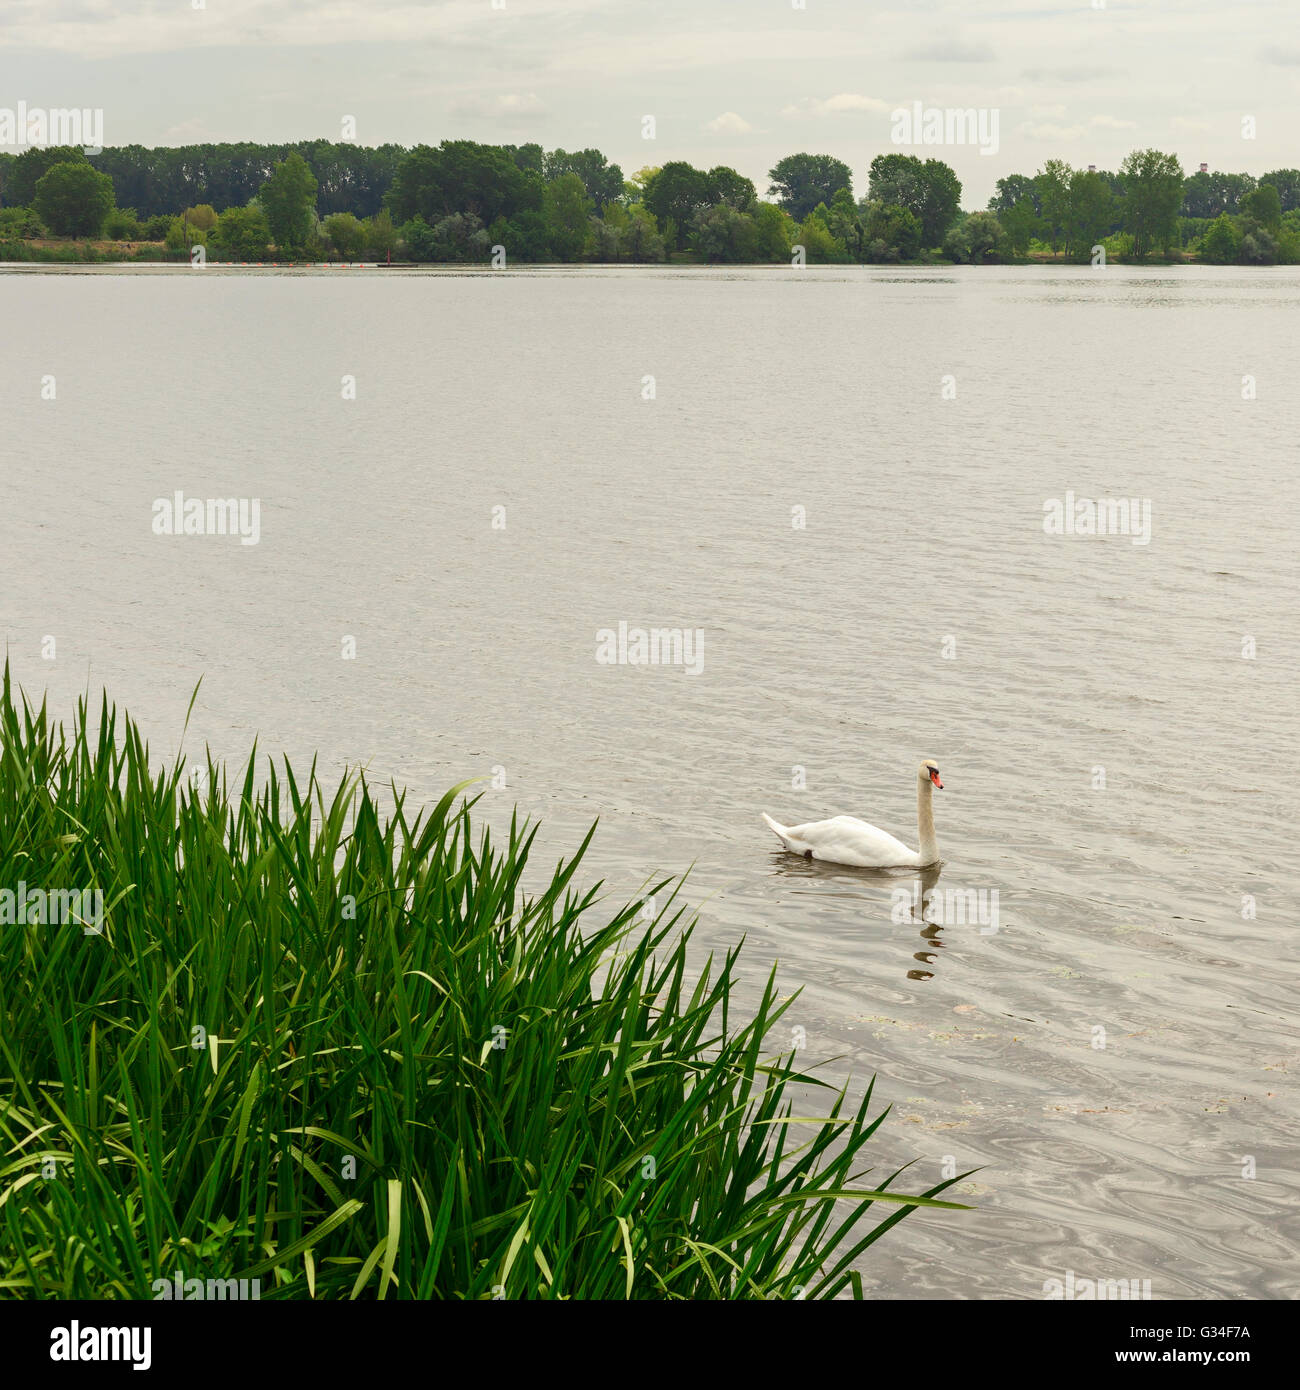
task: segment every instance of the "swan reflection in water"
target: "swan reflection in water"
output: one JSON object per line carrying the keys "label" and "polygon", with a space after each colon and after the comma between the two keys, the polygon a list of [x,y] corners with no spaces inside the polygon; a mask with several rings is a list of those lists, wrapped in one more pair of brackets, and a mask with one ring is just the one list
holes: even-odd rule
{"label": "swan reflection in water", "polygon": [[[929,896],[939,881],[943,866],[941,862],[918,869],[879,869],[855,868],[779,852],[773,855],[773,873],[794,878],[823,880],[872,890],[852,894],[875,902],[878,890],[886,894],[884,905],[892,920],[896,918],[897,909],[905,906],[894,896],[901,887],[910,894],[906,920],[916,924],[927,948],[914,953],[914,959],[926,966],[936,963],[938,949],[945,947],[941,935],[944,923],[927,921],[924,915]],[[933,978],[933,970],[914,968],[906,971],[908,979],[923,980]]]}

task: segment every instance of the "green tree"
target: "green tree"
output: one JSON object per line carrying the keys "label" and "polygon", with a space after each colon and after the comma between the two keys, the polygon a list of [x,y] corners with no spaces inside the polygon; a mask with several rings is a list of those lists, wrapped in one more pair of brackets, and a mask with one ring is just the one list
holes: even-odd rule
{"label": "green tree", "polygon": [[752,181],[727,166],[717,166],[709,171],[707,175],[711,201],[715,203],[726,203],[741,212],[752,212],[757,200],[756,189]]}
{"label": "green tree", "polygon": [[397,249],[398,235],[387,209],[381,209],[368,219],[365,225],[365,247],[378,257],[387,259]]}
{"label": "green tree", "polygon": [[787,214],[802,223],[819,203],[829,203],[841,188],[852,190],[851,172],[846,164],[832,156],[801,153],[783,157],[769,172],[769,194],[774,196]]}
{"label": "green tree", "polygon": [[548,239],[556,257],[563,261],[577,260],[583,253],[589,230],[589,220],[594,206],[582,178],[575,172],[563,174],[547,183],[545,190],[544,214],[548,230]]}
{"label": "green tree", "polygon": [[740,263],[755,260],[758,241],[757,231],[752,219],[727,202],[720,202],[712,207],[698,211],[692,221],[691,246],[707,263]]}
{"label": "green tree", "polygon": [[[480,261],[486,259],[494,240],[477,215],[470,213],[454,213],[433,224],[432,230],[435,253],[433,259],[441,261]],[[521,259],[528,259],[510,238],[495,239],[506,248],[508,254]]]}
{"label": "green tree", "polygon": [[532,169],[521,169],[508,149],[465,140],[443,141],[438,147],[416,146],[399,162],[386,200],[393,216],[405,222],[418,216],[430,226],[453,213],[470,213],[489,224],[499,217],[513,218],[522,210],[541,210],[545,183]]}
{"label": "green tree", "polygon": [[559,148],[544,157],[543,171],[546,181],[553,182],[565,174],[576,174],[583,184],[585,193],[600,214],[608,203],[619,200],[623,191],[623,175],[619,166],[610,164],[598,149],[590,148],[576,152],[567,152]]}
{"label": "green tree", "polygon": [[108,175],[96,171],[85,159],[81,161],[56,164],[41,176],[36,185],[31,207],[54,235],[97,237],[115,204],[112,182]]}
{"label": "green tree", "polygon": [[195,245],[207,245],[208,233],[185,222],[180,215],[171,219],[165,237],[165,245],[168,250],[188,253]]}
{"label": "green tree", "polygon": [[332,213],[323,220],[322,229],[325,239],[341,256],[350,259],[361,254],[366,244],[367,228],[362,222],[350,213]]}
{"label": "green tree", "polygon": [[1016,205],[1027,200],[1030,202],[1035,216],[1041,215],[1036,179],[1030,176],[1015,174],[997,180],[995,195],[989,200],[988,209],[1001,214],[1011,211]]}
{"label": "green tree", "polygon": [[[248,180],[249,171],[242,166],[228,171],[238,175],[237,186],[226,189],[210,185],[203,194],[208,200],[227,206],[246,204],[270,165],[294,152],[302,156],[318,180],[316,207],[322,217],[338,212],[350,212],[359,217],[369,216],[380,206],[403,150],[394,144],[370,148],[350,142],[314,140],[279,147],[270,158],[263,157],[263,165],[259,178]],[[219,152],[225,147],[202,147]],[[224,161],[218,157],[218,174]]]}
{"label": "green tree", "polygon": [[218,219],[217,214],[210,204],[203,203],[187,208],[181,215],[183,221],[205,232],[210,232],[216,227]]}
{"label": "green tree", "polygon": [[967,263],[970,258],[970,241],[967,235],[963,219],[948,230],[943,240],[942,249],[943,254],[947,256],[956,264]]}
{"label": "green tree", "polygon": [[133,209],[114,208],[108,215],[103,224],[102,235],[116,241],[134,241],[141,238],[142,227]]}
{"label": "green tree", "polygon": [[924,245],[937,246],[946,230],[960,214],[961,184],[954,170],[942,161],[932,158],[925,161],[922,167],[922,202],[919,209],[913,209],[921,223]]}
{"label": "green tree", "polygon": [[37,239],[47,237],[47,229],[33,210],[23,207],[0,208],[0,240],[16,239]]}
{"label": "green tree", "polygon": [[266,218],[260,207],[233,207],[220,214],[213,238],[214,249],[222,258],[237,261],[257,261],[264,257],[271,239],[271,232]]}
{"label": "green tree", "polygon": [[761,261],[788,261],[795,230],[794,224],[787,214],[776,204],[759,200],[755,205],[752,217],[755,228],[755,258]]}
{"label": "green tree", "polygon": [[631,260],[641,262],[659,262],[664,260],[666,255],[665,240],[657,228],[654,216],[642,203],[635,203],[628,210],[628,224],[623,236],[623,244]]}
{"label": "green tree", "polygon": [[621,236],[627,229],[629,222],[629,206],[621,202],[609,203],[599,219],[605,222]]}
{"label": "green tree", "polygon": [[1015,254],[1021,256],[1025,255],[1033,238],[1038,234],[1041,227],[1041,220],[1036,210],[1034,201],[1028,195],[1006,209],[998,211],[997,215],[1006,235],[1009,249]]}
{"label": "green tree", "polygon": [[508,145],[501,147],[510,155],[521,170],[533,172],[540,176],[544,176],[545,168],[545,157],[542,145],[538,143],[528,143],[521,146]]}
{"label": "green tree", "polygon": [[1282,209],[1278,188],[1271,183],[1261,182],[1257,187],[1241,199],[1240,206],[1241,214],[1252,219],[1275,235],[1281,229]]}
{"label": "green tree", "polygon": [[1211,224],[1199,242],[1199,253],[1202,260],[1214,264],[1232,264],[1237,261],[1241,238],[1233,218],[1222,212]]}
{"label": "green tree", "polygon": [[955,263],[984,264],[1002,259],[1007,249],[1006,236],[997,215],[990,211],[978,211],[968,215],[949,230],[945,236],[942,249]]}
{"label": "green tree", "polygon": [[903,206],[915,212],[923,203],[923,190],[922,185],[923,163],[918,157],[900,153],[889,153],[876,156],[869,167],[868,200],[885,205]]}
{"label": "green tree", "polygon": [[[626,227],[626,220],[620,221],[614,218],[594,216],[589,219],[588,243],[594,260],[601,264],[616,263],[622,259],[622,251],[623,233]],[[612,203],[606,211],[614,212],[619,206]]]}
{"label": "green tree", "polygon": [[1054,159],[1048,161],[1035,177],[1035,182],[1043,229],[1055,255],[1066,231],[1070,216],[1070,185],[1073,171],[1064,160]]}
{"label": "green tree", "polygon": [[1250,220],[1249,229],[1243,231],[1238,256],[1240,263],[1248,265],[1276,265],[1279,255],[1279,245],[1277,239],[1263,226]]}
{"label": "green tree", "polygon": [[1125,189],[1124,224],[1133,237],[1134,256],[1144,257],[1157,248],[1165,249],[1177,241],[1177,221],[1183,197],[1183,172],[1177,156],[1148,149],[1129,153],[1120,167]]}
{"label": "green tree", "polygon": [[1300,264],[1300,209],[1293,209],[1283,214],[1281,230],[1278,239],[1278,263],[1290,265]]}
{"label": "green tree", "polygon": [[550,241],[550,225],[543,210],[535,209],[521,209],[511,218],[497,217],[485,233],[485,251],[497,245],[504,247],[510,261],[538,262],[558,259]]}
{"label": "green tree", "polygon": [[630,203],[643,201],[645,189],[651,178],[660,172],[661,166],[644,166],[633,174],[624,184],[623,197],[626,202]]}
{"label": "green tree", "polygon": [[1272,171],[1261,176],[1260,183],[1272,184],[1278,190],[1282,211],[1287,212],[1300,208],[1300,169],[1289,168]]}
{"label": "green tree", "polygon": [[866,260],[876,263],[915,259],[921,254],[923,235],[920,219],[912,211],[896,204],[868,201],[862,207]]}
{"label": "green tree", "polygon": [[271,231],[276,247],[281,250],[295,250],[304,247],[312,232],[317,180],[301,154],[294,153],[277,165],[259,191],[258,200]]}
{"label": "green tree", "polygon": [[830,232],[823,217],[814,209],[798,227],[796,242],[804,246],[807,263],[841,263],[850,259],[846,246]]}
{"label": "green tree", "polygon": [[1076,169],[1071,175],[1068,190],[1068,206],[1064,231],[1067,247],[1072,255],[1083,259],[1090,256],[1092,247],[1100,242],[1110,227],[1112,216],[1112,197],[1109,185],[1099,173]]}
{"label": "green tree", "polygon": [[9,206],[33,206],[37,184],[49,170],[60,164],[69,163],[89,164],[84,151],[77,147],[42,146],[29,148],[15,158],[6,177],[4,189],[4,203]]}
{"label": "green tree", "polygon": [[961,185],[954,171],[942,161],[930,158],[923,162],[916,156],[892,153],[873,158],[869,173],[869,199],[887,205],[896,205],[912,212],[921,223],[923,244],[928,247],[938,246],[960,211]]}
{"label": "green tree", "polygon": [[404,223],[400,229],[400,238],[410,260],[419,263],[428,262],[437,259],[437,246],[433,231],[423,219],[417,216]]}
{"label": "green tree", "polygon": [[1241,199],[1255,186],[1255,178],[1246,174],[1232,174],[1215,171],[1197,172],[1184,179],[1182,214],[1187,217],[1213,219],[1223,212],[1237,213]]}
{"label": "green tree", "polygon": [[174,250],[189,250],[193,245],[206,244],[217,223],[217,216],[210,205],[203,204],[195,207],[187,208],[175,218],[168,221],[166,235],[168,248]]}
{"label": "green tree", "polygon": [[866,235],[863,221],[849,189],[845,187],[838,190],[832,199],[826,219],[826,225],[833,235],[845,243],[851,256],[859,262],[865,258]]}
{"label": "green tree", "polygon": [[667,225],[671,220],[671,249],[681,249],[696,212],[712,203],[712,191],[707,174],[682,161],[671,161],[649,177],[644,186],[643,203],[657,220],[667,239],[670,230]]}

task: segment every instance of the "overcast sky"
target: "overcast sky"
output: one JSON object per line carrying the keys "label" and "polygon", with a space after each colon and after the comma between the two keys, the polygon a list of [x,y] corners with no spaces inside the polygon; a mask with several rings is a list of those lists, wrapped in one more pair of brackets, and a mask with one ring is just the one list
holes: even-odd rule
{"label": "overcast sky", "polygon": [[[884,2],[875,0],[772,0],[503,0],[351,0],[0,0],[0,106],[103,108],[105,144],[340,138],[344,116],[355,116],[360,143],[435,143],[443,138],[600,148],[627,173],[680,158],[702,166],[732,164],[766,190],[766,171],[783,154],[804,150],[834,154],[849,164],[862,194],[871,158],[892,149],[890,112],[901,105],[998,109],[1000,150],[988,157],[965,145],[914,150],[943,158],[959,171],[967,209],[984,205],[998,176],[1037,170],[1048,157],[1113,169],[1133,147],[1152,145],[1178,154],[1189,172],[1199,165],[1254,173],[1300,165],[1300,16],[1295,0],[1108,0],[1002,0]],[[656,139],[641,138],[645,115],[656,117]],[[1256,138],[1241,135],[1246,116],[1256,120]]]}

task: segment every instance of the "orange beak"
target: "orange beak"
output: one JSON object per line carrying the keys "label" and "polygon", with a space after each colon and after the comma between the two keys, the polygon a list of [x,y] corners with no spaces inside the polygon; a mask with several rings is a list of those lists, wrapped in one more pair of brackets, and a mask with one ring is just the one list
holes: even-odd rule
{"label": "orange beak", "polygon": [[939,789],[943,789],[943,784],[940,779],[938,772],[931,770],[929,774],[932,784]]}

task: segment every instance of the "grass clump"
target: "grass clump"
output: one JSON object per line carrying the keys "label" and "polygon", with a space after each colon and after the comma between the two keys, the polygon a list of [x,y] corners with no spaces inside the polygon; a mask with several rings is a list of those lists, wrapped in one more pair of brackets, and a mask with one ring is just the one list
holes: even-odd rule
{"label": "grass clump", "polygon": [[94,732],[83,700],[70,735],[12,690],[6,668],[0,705],[0,890],[101,890],[103,928],[0,920],[0,1297],[152,1298],[156,1280],[256,1278],[262,1298],[825,1298],[862,1289],[851,1262],[891,1226],[951,1183],[911,1196],[861,1182],[861,1152],[882,1120],[829,1087],[826,1115],[795,1116],[789,1092],[815,1082],[773,1051],[768,1036],[787,1007],[770,976],[752,1018],[734,1020],[735,950],[687,978],[692,924],[672,901],[648,922],[635,901],[606,920],[574,879],[591,834],[536,893],[521,883],[535,831],[514,823],[502,844],[475,832],[459,786],[426,814],[410,815],[400,794],[387,816],[358,775],[328,794],[316,775],[269,768],[259,786],[255,751],[234,782],[209,761],[199,791],[182,763],[156,773],[136,725],[103,702]]}

